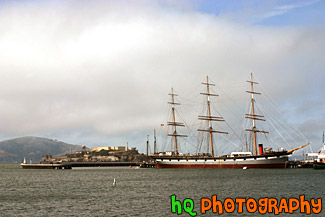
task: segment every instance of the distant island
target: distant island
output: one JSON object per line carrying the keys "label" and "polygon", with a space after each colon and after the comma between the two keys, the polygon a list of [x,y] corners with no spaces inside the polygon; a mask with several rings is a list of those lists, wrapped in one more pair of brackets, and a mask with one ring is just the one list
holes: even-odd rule
{"label": "distant island", "polygon": [[82,146],[69,144],[56,140],[45,138],[29,136],[27,137],[23,137],[2,141],[0,143],[0,163],[11,163],[22,162],[23,158],[30,159],[34,162],[38,162],[42,159],[42,155],[46,155],[46,154],[55,156],[58,155],[63,155],[71,152],[73,153],[77,151],[81,151]]}
{"label": "distant island", "polygon": [[142,162],[148,160],[148,157],[144,154],[139,153],[135,147],[129,148],[127,146],[99,147],[93,148],[89,151],[87,151],[85,146],[82,146],[82,150],[74,153],[71,153],[59,156],[52,157],[52,155],[43,155],[40,163],[47,163],[70,162]]}
{"label": "distant island", "polygon": [[7,140],[0,142],[0,163],[21,163],[24,157],[29,164],[31,158],[33,163],[60,162],[141,162],[147,160],[146,155],[139,153],[137,149],[133,147],[129,148],[127,146],[99,147],[93,148],[89,150],[88,148],[84,146],[68,144],[60,141],[46,138],[27,136],[29,137],[24,137]]}

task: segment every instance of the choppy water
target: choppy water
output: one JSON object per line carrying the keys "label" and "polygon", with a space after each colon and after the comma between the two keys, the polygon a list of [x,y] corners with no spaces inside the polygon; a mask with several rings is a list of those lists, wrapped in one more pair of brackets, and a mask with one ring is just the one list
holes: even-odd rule
{"label": "choppy water", "polygon": [[[210,212],[203,215],[199,211],[201,197],[210,197],[216,194],[219,199],[242,197],[246,198],[251,197],[255,198],[268,197],[284,198],[297,197],[303,193],[307,198],[324,198],[325,171],[309,169],[251,169],[247,170],[233,169],[146,169],[112,168],[81,168],[69,170],[24,170],[14,164],[0,164],[0,216],[179,216],[171,213],[170,196],[174,193],[180,201],[186,198],[193,199],[198,216],[218,216]],[[258,214],[252,214],[245,212],[243,214],[233,213],[225,213],[221,216],[258,216]],[[280,216],[308,216],[298,212],[294,214],[280,214]],[[117,186],[112,188],[112,182],[115,177],[117,181]],[[321,214],[311,216],[324,216],[324,210]],[[267,214],[263,216],[275,216],[272,214]],[[184,212],[182,216],[190,216]]]}

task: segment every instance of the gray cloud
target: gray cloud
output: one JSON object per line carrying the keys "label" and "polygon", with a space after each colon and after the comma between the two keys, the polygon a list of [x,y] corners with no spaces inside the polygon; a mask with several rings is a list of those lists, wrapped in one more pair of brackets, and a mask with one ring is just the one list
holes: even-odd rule
{"label": "gray cloud", "polygon": [[[317,120],[318,109],[325,105],[319,101],[324,98],[323,84],[325,65],[322,56],[325,46],[324,39],[325,33],[323,29],[262,27],[236,23],[216,16],[193,11],[190,6],[185,10],[177,4],[171,9],[168,4],[163,6],[156,2],[141,1],[136,3],[109,1],[76,1],[71,3],[43,2],[21,2],[1,4],[0,27],[0,118],[2,135],[6,138],[21,135],[39,135],[54,136],[71,142],[91,144],[106,143],[122,143],[131,138],[137,146],[154,128],[158,128],[164,119],[163,115],[166,110],[169,90],[173,85],[182,97],[190,94],[208,74],[217,85],[232,97],[238,99],[241,91],[245,91],[245,81],[249,78],[249,74],[252,70],[260,82],[269,93],[288,114],[294,113],[293,119],[298,128],[311,120],[301,108],[308,104],[309,110],[316,116],[317,128],[325,128],[322,119]],[[311,96],[317,96],[315,101],[322,106],[315,108],[309,104]],[[224,106],[220,106],[220,111],[231,106],[226,100]],[[226,116],[232,117],[230,113],[224,112]],[[299,100],[300,108],[296,108]],[[291,110],[289,104],[294,104]]]}

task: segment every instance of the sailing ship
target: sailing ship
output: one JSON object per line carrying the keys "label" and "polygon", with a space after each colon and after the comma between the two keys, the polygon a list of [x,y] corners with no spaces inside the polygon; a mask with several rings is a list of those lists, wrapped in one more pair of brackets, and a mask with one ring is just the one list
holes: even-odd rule
{"label": "sailing ship", "polygon": [[229,155],[219,156],[215,156],[214,151],[214,142],[213,140],[214,134],[228,134],[228,132],[217,130],[213,128],[213,122],[221,122],[225,121],[223,117],[212,115],[211,104],[211,97],[219,96],[211,92],[210,87],[216,85],[210,82],[207,75],[206,82],[201,83],[206,87],[206,92],[200,94],[206,96],[207,110],[207,115],[202,115],[198,116],[199,120],[204,121],[208,123],[207,128],[197,130],[209,134],[210,153],[201,155],[184,155],[179,153],[178,142],[178,137],[187,137],[187,135],[179,134],[177,130],[178,127],[183,127],[186,125],[181,122],[176,121],[175,112],[176,106],[180,104],[175,101],[176,94],[174,93],[173,88],[169,94],[171,97],[171,102],[168,103],[171,104],[172,120],[166,124],[172,127],[172,131],[169,131],[168,136],[172,137],[174,145],[174,151],[162,153],[156,153],[151,156],[156,162],[156,167],[159,168],[246,168],[286,168],[289,156],[291,155],[297,150],[309,145],[308,143],[292,150],[287,150],[283,149],[279,151],[272,151],[271,149],[264,151],[263,144],[257,145],[257,133],[268,134],[266,131],[257,129],[256,125],[256,121],[265,121],[264,116],[255,112],[255,95],[260,95],[261,93],[256,92],[254,89],[254,85],[259,84],[253,80],[253,74],[251,73],[250,80],[246,82],[250,83],[250,90],[245,92],[250,94],[251,111],[244,117],[252,121],[251,127],[245,131],[252,133],[253,137],[253,153],[248,151],[244,152],[233,152]]}

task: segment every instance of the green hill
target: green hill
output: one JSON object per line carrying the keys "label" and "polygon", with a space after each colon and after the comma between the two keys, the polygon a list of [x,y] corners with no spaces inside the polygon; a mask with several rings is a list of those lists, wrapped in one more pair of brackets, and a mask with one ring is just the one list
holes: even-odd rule
{"label": "green hill", "polygon": [[70,148],[73,152],[81,150],[81,146],[77,145],[73,145],[62,142],[55,140],[45,138],[35,137],[22,137],[14,139],[2,141],[0,143],[0,163],[8,163],[21,162],[25,156],[27,162],[31,157],[33,160],[33,162],[40,162],[42,155],[48,154],[54,156],[58,155],[62,155],[66,153],[70,153]]}

